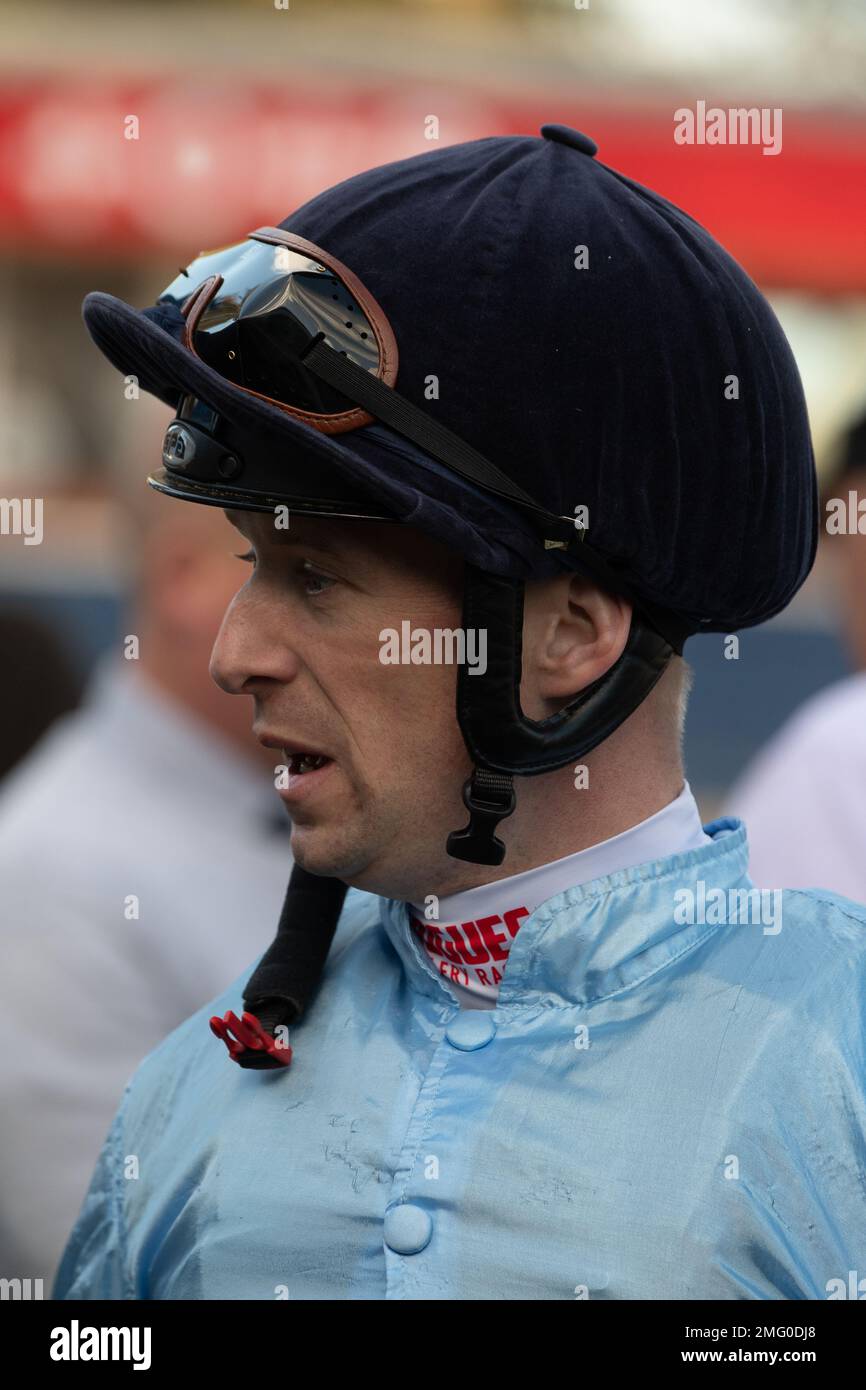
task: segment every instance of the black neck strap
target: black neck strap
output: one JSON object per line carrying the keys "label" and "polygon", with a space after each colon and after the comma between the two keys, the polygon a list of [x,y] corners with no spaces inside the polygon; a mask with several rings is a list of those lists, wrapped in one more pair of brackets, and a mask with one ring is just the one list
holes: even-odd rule
{"label": "black neck strap", "polygon": [[[292,870],[275,938],[259,962],[244,991],[244,1009],[255,1015],[265,1032],[274,1035],[278,1027],[289,1027],[300,1020],[318,984],[344,902],[347,886],[340,880],[313,875],[296,863]],[[248,1049],[235,1059],[245,1068],[268,1069],[281,1065],[265,1052]]]}

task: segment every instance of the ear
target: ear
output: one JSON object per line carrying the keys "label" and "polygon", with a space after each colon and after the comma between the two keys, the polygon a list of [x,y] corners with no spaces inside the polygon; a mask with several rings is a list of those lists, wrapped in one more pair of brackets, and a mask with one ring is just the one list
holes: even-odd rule
{"label": "ear", "polygon": [[521,702],[525,713],[532,718],[543,718],[559,709],[571,698],[605,674],[620,657],[627,643],[631,625],[632,605],[627,599],[598,588],[592,581],[577,573],[526,585],[524,616],[524,642]]}

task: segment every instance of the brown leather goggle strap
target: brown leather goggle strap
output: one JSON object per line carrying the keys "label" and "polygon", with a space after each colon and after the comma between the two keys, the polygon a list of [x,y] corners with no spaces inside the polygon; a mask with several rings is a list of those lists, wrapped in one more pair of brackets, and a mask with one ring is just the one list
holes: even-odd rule
{"label": "brown leather goggle strap", "polygon": [[[397,376],[399,356],[395,335],[382,308],[353,272],[335,257],[304,238],[278,228],[262,227],[251,234],[252,239],[276,245],[283,245],[320,263],[337,276],[356,299],[373,331],[379,355],[379,364],[376,377],[388,387],[393,387]],[[375,422],[375,418],[360,407],[330,414],[306,411],[264,395],[248,387],[242,387],[245,392],[306,423],[326,434],[337,434]],[[223,283],[223,277],[217,274],[209,277],[191,293],[180,309],[185,319],[184,346],[197,357],[194,336],[202,315]]]}

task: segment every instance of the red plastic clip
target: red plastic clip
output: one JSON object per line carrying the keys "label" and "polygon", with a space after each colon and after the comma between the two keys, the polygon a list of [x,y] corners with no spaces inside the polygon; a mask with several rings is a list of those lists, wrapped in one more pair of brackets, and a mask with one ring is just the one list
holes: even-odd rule
{"label": "red plastic clip", "polygon": [[219,1038],[225,1042],[232,1060],[238,1061],[239,1057],[247,1050],[264,1051],[282,1065],[290,1065],[293,1050],[287,1045],[281,1045],[269,1034],[265,1031],[257,1017],[249,1012],[244,1012],[240,1020],[233,1011],[229,1010],[222,1019],[214,1015],[210,1020],[211,1031]]}

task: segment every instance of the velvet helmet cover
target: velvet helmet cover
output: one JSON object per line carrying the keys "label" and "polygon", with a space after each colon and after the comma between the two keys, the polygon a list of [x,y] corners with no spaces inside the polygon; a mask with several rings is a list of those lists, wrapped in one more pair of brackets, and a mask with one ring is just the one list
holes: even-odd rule
{"label": "velvet helmet cover", "polygon": [[[434,150],[361,173],[317,195],[279,225],[328,250],[353,271],[384,309],[398,342],[400,394],[474,446],[550,512],[563,517],[587,508],[589,543],[632,590],[663,609],[683,615],[699,630],[728,632],[764,621],[784,608],[812,568],[817,541],[817,487],[806,408],[796,362],[774,312],[743,270],[698,223],[668,201],[599,162],[592,140],[563,126],[547,125],[540,136],[492,137]],[[178,310],[165,304],[141,311],[98,292],[84,301],[86,327],[109,360],[173,407],[186,392],[198,396],[278,459],[290,486],[292,458],[311,457],[389,513],[446,543],[494,574],[551,573],[551,558],[530,544],[511,507],[498,505],[378,423],[328,437],[232,385],[183,347]]]}

